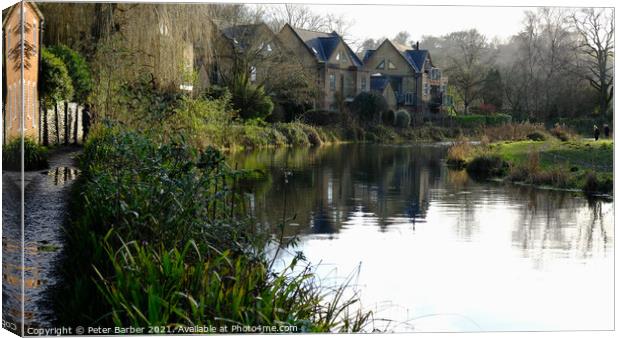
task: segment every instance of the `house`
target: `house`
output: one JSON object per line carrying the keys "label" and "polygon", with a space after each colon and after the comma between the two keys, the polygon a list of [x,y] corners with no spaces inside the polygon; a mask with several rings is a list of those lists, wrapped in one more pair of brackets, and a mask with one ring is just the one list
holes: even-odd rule
{"label": "house", "polygon": [[240,67],[248,72],[251,83],[261,84],[273,77],[273,73],[281,69],[284,49],[276,34],[264,23],[237,25],[225,27],[220,27],[214,23],[215,29],[213,55],[213,61],[210,71],[210,82],[214,84],[223,84]]}
{"label": "house", "polygon": [[369,74],[364,67],[362,62],[337,32],[326,33],[295,28],[287,23],[278,34],[280,40],[299,60],[318,88],[318,94],[313,105],[315,109],[337,110],[345,102],[350,102],[359,92],[370,90],[370,81]]}
{"label": "house", "polygon": [[[383,94],[388,102],[395,101],[397,108],[403,108],[416,113],[440,112],[442,108],[443,95],[446,91],[447,77],[442,76],[441,70],[433,65],[430,53],[426,50],[420,49],[417,43],[411,48],[398,44],[386,39],[377,49],[367,50],[363,58],[364,66],[371,75],[371,89]],[[389,83],[394,96],[389,92],[385,92],[385,83]]]}
{"label": "house", "polygon": [[22,134],[35,140],[39,138],[39,112],[38,89],[40,52],[41,42],[41,26],[43,22],[43,16],[37,6],[31,2],[20,2],[9,9],[3,21],[4,43],[3,62],[5,66],[6,92],[4,97],[3,132],[5,142]]}

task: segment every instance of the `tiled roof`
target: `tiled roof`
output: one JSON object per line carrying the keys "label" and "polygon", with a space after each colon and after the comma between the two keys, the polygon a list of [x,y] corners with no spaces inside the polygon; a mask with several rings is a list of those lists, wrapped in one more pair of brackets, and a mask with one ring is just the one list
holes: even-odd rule
{"label": "tiled roof", "polygon": [[426,59],[428,55],[428,51],[426,50],[408,50],[403,53],[402,53],[410,64],[414,65],[414,68],[419,72],[423,70],[424,64]]}
{"label": "tiled roof", "polygon": [[361,68],[362,64],[361,61],[336,32],[328,33],[314,31],[297,28],[293,28],[294,31],[315,55],[320,62],[327,62],[341,40],[345,44],[349,55],[355,65]]}
{"label": "tiled roof", "polygon": [[235,45],[239,44],[238,47],[243,48],[248,47],[244,45],[245,43],[256,40],[260,34],[259,30],[262,24],[254,24],[238,25],[221,28],[222,33],[229,39],[235,43]]}

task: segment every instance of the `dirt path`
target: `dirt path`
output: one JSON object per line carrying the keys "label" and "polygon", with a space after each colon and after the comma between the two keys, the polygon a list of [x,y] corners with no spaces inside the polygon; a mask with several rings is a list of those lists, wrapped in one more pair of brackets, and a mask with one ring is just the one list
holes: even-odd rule
{"label": "dirt path", "polygon": [[[50,156],[49,170],[25,172],[25,189],[24,243],[25,257],[24,267],[25,301],[24,310],[26,327],[49,327],[55,318],[48,297],[48,291],[54,288],[58,281],[56,269],[63,248],[62,235],[62,228],[66,215],[70,188],[78,174],[74,158],[81,152],[80,148],[69,147],[56,150]],[[2,181],[3,259],[3,319],[16,323],[16,327],[20,328],[21,316],[21,255],[20,196],[20,172],[2,171]]]}

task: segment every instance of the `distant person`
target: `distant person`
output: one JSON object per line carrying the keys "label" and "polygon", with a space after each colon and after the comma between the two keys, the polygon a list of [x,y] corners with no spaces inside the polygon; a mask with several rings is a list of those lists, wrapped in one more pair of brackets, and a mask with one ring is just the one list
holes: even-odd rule
{"label": "distant person", "polygon": [[91,121],[90,110],[90,106],[88,103],[82,110],[82,120],[83,136],[83,140],[84,142],[87,138],[89,132]]}
{"label": "distant person", "polygon": [[595,141],[599,139],[600,133],[600,132],[599,128],[595,125],[594,126],[594,137]]}
{"label": "distant person", "polygon": [[607,140],[610,136],[610,129],[608,124],[604,124],[603,128],[605,137]]}

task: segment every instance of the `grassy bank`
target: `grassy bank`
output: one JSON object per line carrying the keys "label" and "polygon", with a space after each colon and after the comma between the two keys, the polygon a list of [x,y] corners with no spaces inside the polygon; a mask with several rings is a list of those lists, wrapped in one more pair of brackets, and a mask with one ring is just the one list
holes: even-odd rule
{"label": "grassy bank", "polygon": [[111,327],[164,327],[162,333],[180,333],[182,329],[194,326],[270,326],[294,328],[295,332],[361,331],[371,314],[353,310],[359,299],[344,297],[346,284],[335,290],[321,289],[310,266],[305,265],[300,254],[283,271],[273,271],[266,247],[286,247],[295,243],[296,239],[286,240],[279,236],[275,239],[253,220],[247,217],[243,195],[236,190],[236,182],[247,173],[229,168],[220,152],[211,147],[201,150],[187,144],[184,137],[171,137],[165,142],[156,142],[151,137],[115,124],[103,123],[93,130],[80,161],[81,176],[74,186],[69,220],[66,229],[67,244],[66,257],[61,270],[64,280],[54,299],[59,321],[63,325],[73,325]]}
{"label": "grassy bank", "polygon": [[520,141],[503,141],[473,146],[464,141],[455,143],[449,150],[448,163],[454,166],[465,167],[470,175],[480,178],[498,177],[511,181],[563,189],[578,189],[590,194],[611,193],[613,189],[613,141],[609,140],[589,141],[578,139],[573,139],[569,141],[561,141],[556,138],[548,138],[543,141],[524,140]]}

